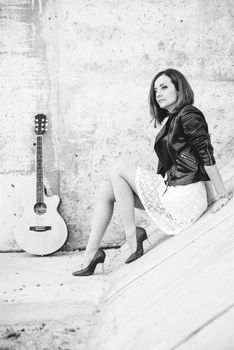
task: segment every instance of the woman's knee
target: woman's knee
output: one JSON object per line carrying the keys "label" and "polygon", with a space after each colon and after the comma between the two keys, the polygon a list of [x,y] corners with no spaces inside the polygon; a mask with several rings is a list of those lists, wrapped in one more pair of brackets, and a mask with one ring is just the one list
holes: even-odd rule
{"label": "woman's knee", "polygon": [[119,175],[121,167],[121,165],[119,161],[117,162],[113,165],[112,166],[110,170],[110,174],[111,178],[116,175]]}
{"label": "woman's knee", "polygon": [[113,201],[115,200],[114,194],[111,181],[110,180],[106,180],[106,181],[101,182],[98,188],[97,195],[98,198],[101,199],[105,199]]}
{"label": "woman's knee", "polygon": [[111,177],[115,176],[116,175],[123,176],[125,170],[129,168],[130,164],[131,163],[126,160],[120,160],[116,161],[114,165],[111,168]]}
{"label": "woman's knee", "polygon": [[120,177],[124,179],[129,185],[136,194],[137,194],[137,188],[136,190],[135,180],[136,172],[137,168],[136,165],[128,161],[119,161],[115,163],[111,170],[111,177],[112,181],[116,179],[116,177]]}

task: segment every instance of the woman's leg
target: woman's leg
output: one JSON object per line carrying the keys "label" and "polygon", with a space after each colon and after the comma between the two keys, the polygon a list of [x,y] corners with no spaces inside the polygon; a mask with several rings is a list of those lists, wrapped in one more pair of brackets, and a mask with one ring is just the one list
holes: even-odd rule
{"label": "woman's leg", "polygon": [[137,192],[135,182],[135,178],[137,166],[126,162],[119,162],[112,168],[111,175],[111,179],[115,198],[118,205],[123,222],[127,241],[130,249],[133,254],[137,249],[136,235],[135,212],[134,208],[135,206],[134,201],[134,197],[137,196]]}
{"label": "woman's leg", "polygon": [[[91,230],[84,257],[84,266],[87,266],[90,262],[98,249],[106,229],[107,228],[112,217],[114,206],[115,201],[116,201],[113,189],[112,181],[104,181],[100,186],[97,193],[94,211],[91,227]],[[134,207],[140,209],[144,209],[144,208],[138,196],[134,192]],[[125,193],[122,195],[127,198]]]}
{"label": "woman's leg", "polygon": [[111,181],[107,181],[102,183],[99,187],[96,197],[94,212],[91,225],[91,230],[84,257],[84,264],[85,266],[89,264],[96,252],[100,244],[106,229],[107,228],[112,217],[115,199],[113,191]]}

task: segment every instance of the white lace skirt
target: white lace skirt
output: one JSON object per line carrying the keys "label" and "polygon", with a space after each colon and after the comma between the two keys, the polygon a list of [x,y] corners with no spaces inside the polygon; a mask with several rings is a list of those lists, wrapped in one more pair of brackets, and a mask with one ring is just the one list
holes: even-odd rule
{"label": "white lace skirt", "polygon": [[140,199],[147,213],[161,230],[168,235],[176,235],[194,223],[204,212],[207,208],[207,198],[205,185],[203,181],[198,182],[186,185],[172,186],[166,186],[164,178],[159,174],[138,167],[136,173],[136,177],[135,179],[137,191]]}

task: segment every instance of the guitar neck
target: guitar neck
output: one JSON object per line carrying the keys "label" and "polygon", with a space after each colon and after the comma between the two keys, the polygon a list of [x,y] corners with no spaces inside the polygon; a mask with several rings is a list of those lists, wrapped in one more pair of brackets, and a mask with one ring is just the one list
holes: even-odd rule
{"label": "guitar neck", "polygon": [[37,140],[36,159],[36,202],[39,203],[43,203],[44,199],[44,192],[43,173],[43,136],[39,135],[41,136],[37,136]]}

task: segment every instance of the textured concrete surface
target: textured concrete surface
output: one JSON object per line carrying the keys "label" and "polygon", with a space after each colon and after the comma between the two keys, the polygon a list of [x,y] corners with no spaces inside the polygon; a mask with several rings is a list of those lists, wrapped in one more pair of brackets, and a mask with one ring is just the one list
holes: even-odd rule
{"label": "textured concrete surface", "polygon": [[48,47],[46,48],[42,33],[42,25],[45,31],[47,26],[42,24],[42,18],[46,2],[25,0],[11,1],[0,1],[1,41],[1,57],[0,61],[1,69],[0,99],[1,107],[0,157],[1,164],[0,175],[0,209],[1,237],[0,250],[19,250],[14,240],[14,231],[16,223],[22,212],[22,206],[20,200],[25,186],[35,186],[33,182],[35,178],[35,148],[34,115],[41,113],[47,114],[50,120],[49,125],[49,130],[44,141],[44,148],[46,155],[44,160],[46,177],[50,180],[48,186],[52,186],[54,192],[58,193],[58,169],[54,146],[55,140],[54,132],[57,118],[57,94],[55,81],[48,65],[47,56]]}
{"label": "textured concrete surface", "polygon": [[[218,164],[225,165],[233,158],[234,141],[233,96],[233,5],[231,0],[220,1],[184,0],[176,1],[111,1],[51,0],[43,1],[37,0],[1,1],[1,24],[1,82],[0,86],[1,120],[0,155],[1,165],[0,173],[1,207],[0,215],[1,233],[0,250],[19,250],[14,240],[14,228],[22,212],[20,196],[28,179],[34,176],[35,162],[35,137],[33,127],[33,116],[38,113],[46,113],[49,119],[49,132],[44,136],[45,166],[45,176],[51,193],[59,194],[62,200],[60,211],[68,225],[69,237],[65,249],[70,250],[85,246],[88,236],[95,192],[100,181],[109,177],[109,169],[116,159],[124,157],[146,168],[156,168],[157,162],[153,149],[155,131],[150,123],[147,98],[150,82],[157,71],[169,67],[177,68],[187,76],[195,92],[196,106],[200,107],[207,118]],[[124,237],[118,212],[104,238],[103,246],[115,246],[122,242]],[[149,222],[137,215],[137,222],[149,226]]]}
{"label": "textured concrete surface", "polygon": [[97,323],[101,302],[107,286],[107,276],[110,272],[113,265],[113,261],[118,253],[118,250],[106,250],[105,274],[103,275],[101,267],[97,267],[95,275],[82,279],[72,276],[72,272],[80,268],[82,262],[83,252],[58,253],[50,257],[37,257],[24,253],[1,253],[1,260],[0,321],[0,348],[12,350],[43,350],[72,349],[87,350],[87,344],[91,334]]}

